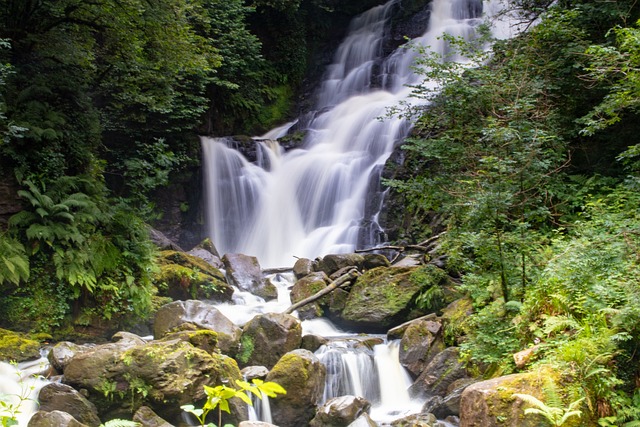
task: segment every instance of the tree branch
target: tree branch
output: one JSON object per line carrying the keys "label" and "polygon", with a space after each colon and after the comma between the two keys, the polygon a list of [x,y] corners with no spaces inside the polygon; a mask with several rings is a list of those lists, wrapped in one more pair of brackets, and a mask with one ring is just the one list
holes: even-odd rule
{"label": "tree branch", "polygon": [[323,296],[342,286],[343,286],[357,278],[360,274],[356,269],[352,269],[345,274],[341,276],[331,283],[326,287],[319,291],[315,294],[296,303],[290,306],[284,313],[286,314],[290,314],[297,309],[308,304],[317,300]]}

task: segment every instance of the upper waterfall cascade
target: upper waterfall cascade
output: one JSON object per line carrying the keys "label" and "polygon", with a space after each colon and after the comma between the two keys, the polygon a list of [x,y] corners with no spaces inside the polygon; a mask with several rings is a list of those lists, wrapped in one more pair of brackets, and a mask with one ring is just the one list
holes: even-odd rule
{"label": "upper waterfall cascade", "polygon": [[[331,253],[344,253],[354,251],[362,234],[362,225],[365,219],[375,225],[376,216],[364,217],[370,183],[379,181],[380,171],[397,143],[406,137],[412,125],[403,117],[388,117],[389,108],[404,102],[420,102],[411,96],[412,88],[422,78],[412,69],[417,53],[412,49],[399,48],[385,59],[381,57],[383,39],[387,30],[390,11],[397,0],[393,0],[386,4],[373,8],[353,20],[348,35],[337,50],[333,63],[329,66],[317,95],[316,113],[306,129],[306,136],[300,148],[285,152],[277,145],[268,145],[265,140],[274,139],[286,133],[291,124],[278,128],[261,138],[256,138],[258,162],[252,163],[235,150],[226,138],[202,138],[204,164],[207,231],[220,253],[241,253],[256,256],[262,265],[271,267],[291,265],[295,257],[313,258]],[[433,0],[427,32],[413,42],[444,54],[448,50],[447,42],[440,37],[444,33],[469,39],[473,37],[483,15],[490,15],[501,8],[501,0]],[[509,36],[510,27],[501,24],[497,30],[500,37]]]}

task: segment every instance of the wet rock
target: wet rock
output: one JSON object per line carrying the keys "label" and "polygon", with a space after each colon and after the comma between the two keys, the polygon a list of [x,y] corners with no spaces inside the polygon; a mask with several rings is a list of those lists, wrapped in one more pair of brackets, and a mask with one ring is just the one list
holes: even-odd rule
{"label": "wet rock", "polygon": [[220,268],[224,268],[224,265],[219,257],[204,249],[196,247],[188,251],[187,254],[201,259],[206,262],[213,267],[220,269]]}
{"label": "wet rock", "polygon": [[435,427],[439,426],[438,422],[436,418],[433,414],[424,414],[415,414],[393,421],[390,425],[393,427]]}
{"label": "wet rock", "polygon": [[255,379],[259,379],[264,380],[266,377],[269,371],[265,366],[249,366],[242,369],[241,372],[242,376],[248,381]]}
{"label": "wet rock", "polygon": [[78,421],[92,427],[100,426],[101,422],[97,414],[97,410],[94,404],[89,401],[75,389],[67,385],[59,383],[51,383],[44,386],[40,391],[38,398],[40,411],[50,412],[55,411],[61,411],[69,414]]}
{"label": "wet rock", "polygon": [[269,313],[256,316],[245,325],[242,333],[240,349],[236,358],[242,365],[263,365],[269,368],[274,366],[284,354],[299,347],[302,339],[302,328],[299,320],[289,314]]}
{"label": "wet rock", "polygon": [[347,395],[333,398],[329,400],[317,411],[316,415],[309,424],[310,427],[345,427],[349,425],[357,419],[361,415],[368,412],[371,406],[370,402],[363,398],[358,396]]}
{"label": "wet rock", "polygon": [[[291,291],[290,297],[292,304],[296,303],[315,294],[325,288],[329,282],[328,276],[323,272],[316,272],[308,275],[296,281]],[[324,313],[322,306],[328,304],[328,295],[314,302],[301,307],[297,310],[300,320],[306,320],[321,317]]]}
{"label": "wet rock", "polygon": [[379,267],[365,272],[357,279],[350,292],[344,309],[340,315],[342,319],[348,323],[363,327],[379,328],[386,328],[407,320],[405,316],[410,312],[412,302],[421,289],[421,284],[413,280],[411,275],[415,268]]}
{"label": "wet rock", "polygon": [[62,411],[54,411],[48,412],[42,411],[38,411],[30,419],[27,427],[90,427],[78,421],[71,415]]}
{"label": "wet rock", "polygon": [[154,280],[161,296],[168,296],[175,300],[204,299],[222,302],[230,301],[233,294],[233,288],[226,281],[225,277],[220,270],[198,257],[183,252],[173,251],[162,251],[159,260],[160,271],[155,275]]}
{"label": "wet rock", "polygon": [[268,300],[277,298],[277,289],[273,284],[268,282],[263,278],[262,271],[257,258],[241,254],[225,254],[222,259],[226,272],[227,282],[239,288]]}
{"label": "wet rock", "polygon": [[141,424],[141,427],[175,427],[156,414],[151,408],[145,406],[141,406],[135,413],[132,420]]}
{"label": "wet rock", "polygon": [[300,347],[309,351],[314,352],[323,345],[330,341],[326,338],[321,336],[311,334],[307,334],[302,337],[302,341]]}
{"label": "wet rock", "polygon": [[387,257],[381,254],[364,254],[363,257],[364,259],[362,264],[363,270],[367,270],[379,267],[389,267],[390,263]]}
{"label": "wet rock", "polygon": [[460,406],[460,427],[536,427],[541,425],[541,419],[536,416],[524,416],[524,410],[529,405],[520,399],[512,396],[516,393],[532,395],[544,401],[543,385],[551,378],[557,377],[556,373],[548,369],[521,374],[509,375],[475,383],[466,388],[462,394]]}
{"label": "wet rock", "polygon": [[307,424],[314,416],[318,405],[322,398],[325,383],[326,371],[325,367],[314,354],[307,350],[298,349],[284,355],[273,368],[265,380],[275,382],[284,387],[287,393],[270,400],[274,423],[281,427],[298,427]]}
{"label": "wet rock", "polygon": [[295,263],[293,267],[293,272],[296,279],[297,280],[301,279],[309,274],[313,273],[314,269],[314,263],[312,260],[305,258],[299,258]]}
{"label": "wet rock", "polygon": [[364,258],[361,254],[352,253],[350,254],[333,254],[327,255],[317,261],[316,270],[325,272],[329,277],[342,268],[354,267],[361,271],[364,262]]}
{"label": "wet rock", "polygon": [[223,353],[228,355],[234,357],[237,351],[242,333],[242,330],[234,324],[212,305],[196,300],[188,300],[186,301],[175,301],[161,307],[156,314],[154,322],[154,337],[160,338],[173,329],[177,328],[184,323],[191,323],[202,329],[208,329],[217,332],[218,336],[218,346]]}
{"label": "wet rock", "polygon": [[52,367],[58,372],[62,373],[69,360],[75,355],[81,352],[91,349],[94,345],[81,345],[66,341],[62,341],[54,345],[48,353],[47,358]]}
{"label": "wet rock", "polygon": [[439,353],[445,349],[445,345],[441,334],[442,326],[440,322],[433,320],[424,318],[410,323],[405,330],[400,343],[399,359],[401,364],[411,372],[414,376],[418,376],[426,367],[431,360]]}
{"label": "wet rock", "polygon": [[450,384],[459,379],[467,376],[466,370],[464,366],[459,360],[459,349],[456,347],[449,347],[436,355],[429,363],[410,388],[410,392],[412,396],[431,396],[438,395],[444,397],[447,393],[448,388]]}
{"label": "wet rock", "polygon": [[350,424],[349,423],[348,427],[378,427],[378,424],[374,421],[371,418],[368,413],[364,413],[361,415],[355,420]]}
{"label": "wet rock", "polygon": [[455,381],[449,386],[445,397],[435,396],[427,400],[423,406],[422,411],[424,413],[433,413],[437,418],[442,419],[451,416],[459,416],[460,412],[460,404],[463,391],[470,385],[476,382],[476,380],[469,378],[462,378]]}
{"label": "wet rock", "polygon": [[170,239],[163,233],[161,231],[151,227],[149,229],[149,237],[152,243],[162,250],[166,250],[183,251],[181,247],[175,242]]}

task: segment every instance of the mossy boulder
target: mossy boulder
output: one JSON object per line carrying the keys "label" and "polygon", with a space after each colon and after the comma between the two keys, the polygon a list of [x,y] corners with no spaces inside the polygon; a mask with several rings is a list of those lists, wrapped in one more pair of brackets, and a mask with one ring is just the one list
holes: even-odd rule
{"label": "mossy boulder", "polygon": [[159,259],[160,269],[153,279],[159,291],[160,296],[167,296],[175,300],[200,299],[212,300],[221,302],[230,301],[233,294],[233,289],[227,282],[222,272],[198,257],[183,252],[173,251],[162,251]]}
{"label": "mossy boulder", "polygon": [[323,395],[326,375],[326,368],[313,353],[307,350],[297,349],[284,355],[272,369],[266,377],[266,381],[273,381],[284,387],[287,393],[271,400],[271,406],[273,422],[280,427],[295,427],[307,425],[314,416]]}
{"label": "mossy boulder", "polygon": [[[64,371],[64,381],[73,387],[86,389],[90,399],[97,407],[100,415],[115,414],[121,417],[131,413],[144,404],[166,420],[177,420],[181,414],[180,405],[199,402],[205,398],[203,385],[212,386],[227,383],[233,384],[236,379],[241,379],[240,371],[235,360],[222,354],[210,353],[195,347],[187,341],[177,340],[155,341],[127,348],[114,343],[100,345],[89,351],[78,354],[70,360]],[[233,413],[235,421],[246,418],[246,406],[236,405]]]}
{"label": "mossy boulder", "polygon": [[369,412],[371,405],[369,401],[359,396],[346,395],[330,399],[318,410],[316,415],[309,424],[310,427],[343,427],[351,425],[359,416]]}
{"label": "mossy boulder", "polygon": [[[325,288],[329,282],[328,276],[323,272],[317,272],[308,275],[296,281],[290,293],[291,302],[296,303],[315,294]],[[324,314],[323,306],[328,305],[328,301],[329,295],[314,302],[301,307],[297,310],[300,320],[307,320],[320,317]]]}
{"label": "mossy boulder", "polygon": [[268,313],[255,316],[244,326],[241,341],[240,349],[236,357],[242,366],[255,365],[261,365],[272,368],[284,354],[300,347],[302,336],[302,328],[299,320],[289,314],[273,313]]}
{"label": "mossy boulder", "polygon": [[376,329],[387,329],[392,326],[407,321],[407,315],[411,312],[415,298],[421,289],[421,285],[412,280],[413,267],[379,267],[366,271],[357,279],[350,292],[340,317],[349,324]]}
{"label": "mossy boulder", "polygon": [[[191,331],[199,329],[205,329],[217,332],[217,346],[223,353],[233,357],[236,355],[242,333],[242,330],[238,327],[213,306],[204,302],[195,300],[188,300],[186,301],[175,301],[160,308],[156,314],[154,322],[154,335],[156,339],[162,338],[168,333],[186,329]],[[189,325],[181,327],[186,324],[196,325],[196,329]]]}
{"label": "mossy boulder", "polygon": [[435,319],[429,318],[421,318],[410,323],[401,338],[399,356],[400,363],[411,372],[414,376],[418,376],[427,366],[430,361],[439,353],[445,349],[445,345],[442,336],[442,324]]}
{"label": "mossy boulder", "polygon": [[18,362],[39,358],[40,356],[39,350],[41,346],[39,342],[30,338],[26,335],[4,329],[0,329],[0,361],[4,361],[9,362],[13,361]]}
{"label": "mossy boulder", "polygon": [[[559,374],[546,366],[538,370],[526,373],[509,375],[475,383],[467,387],[462,394],[460,406],[460,427],[537,427],[542,425],[546,422],[538,415],[525,415],[524,410],[530,406],[521,399],[514,396],[515,393],[531,395],[544,402],[546,400],[544,389],[549,387],[549,380],[559,384]],[[585,425],[582,419],[574,417],[562,425],[567,427]]]}

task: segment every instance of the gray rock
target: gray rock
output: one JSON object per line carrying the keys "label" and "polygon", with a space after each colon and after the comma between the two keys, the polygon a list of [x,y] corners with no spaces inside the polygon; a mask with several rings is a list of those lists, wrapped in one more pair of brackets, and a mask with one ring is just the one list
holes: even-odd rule
{"label": "gray rock", "polygon": [[92,427],[100,426],[101,422],[98,416],[96,407],[75,389],[67,385],[59,383],[51,383],[44,386],[40,391],[38,396],[39,404],[39,409],[46,412],[61,411],[69,414],[78,421]]}
{"label": "gray rock", "polygon": [[146,406],[141,406],[136,412],[133,417],[133,421],[140,423],[142,427],[175,427],[159,416],[150,408]]}
{"label": "gray rock", "polygon": [[90,427],[85,424],[79,422],[69,414],[61,411],[53,411],[49,412],[41,411],[37,411],[31,418],[27,426],[28,427]]}
{"label": "gray rock", "polygon": [[295,263],[293,267],[293,271],[296,281],[310,274],[314,271],[314,263],[312,260],[305,258],[299,258]]}
{"label": "gray rock", "polygon": [[49,352],[47,357],[49,362],[53,368],[62,373],[69,360],[76,354],[94,347],[91,345],[79,345],[71,342],[63,341],[54,345]]}
{"label": "gray rock", "polygon": [[411,386],[409,390],[412,396],[432,396],[436,395],[444,397],[447,393],[448,388],[450,384],[459,379],[467,376],[465,367],[459,360],[459,349],[456,347],[449,347],[435,356],[429,363],[424,370]]}
{"label": "gray rock", "polygon": [[333,398],[329,400],[317,411],[316,415],[309,424],[310,427],[345,427],[351,424],[361,415],[368,412],[371,406],[370,402],[363,398],[358,396],[347,395]]}
{"label": "gray rock", "polygon": [[213,306],[197,300],[188,300],[186,301],[175,301],[161,307],[156,314],[154,322],[154,337],[160,338],[173,329],[185,323],[191,323],[202,329],[208,329],[218,332],[218,346],[223,353],[228,355],[234,357],[237,351],[242,333],[242,330],[238,327]]}
{"label": "gray rock", "polygon": [[266,281],[262,275],[262,271],[257,258],[241,254],[225,254],[222,259],[226,272],[226,276],[228,283],[237,287],[242,290],[250,292],[267,300],[277,298],[277,288],[271,283]]}
{"label": "gray rock", "polygon": [[243,329],[240,348],[236,358],[242,365],[263,365],[269,368],[273,367],[284,354],[300,347],[302,336],[302,328],[299,320],[289,314],[275,313],[266,313],[268,314],[257,315],[246,324]]}

